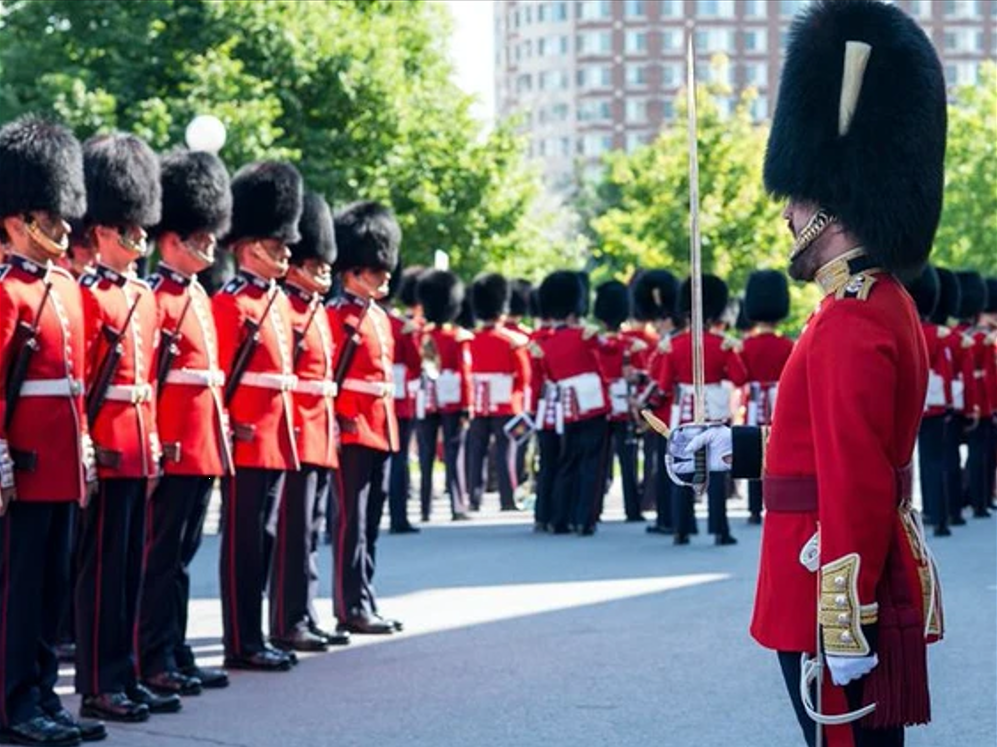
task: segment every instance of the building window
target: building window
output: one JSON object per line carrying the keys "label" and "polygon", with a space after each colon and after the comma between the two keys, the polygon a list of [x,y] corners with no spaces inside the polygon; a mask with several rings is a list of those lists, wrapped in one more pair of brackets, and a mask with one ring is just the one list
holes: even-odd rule
{"label": "building window", "polygon": [[958,62],[946,65],[945,70],[946,79],[949,85],[964,86],[972,86],[977,84],[978,80],[978,70],[977,63],[973,62]]}
{"label": "building window", "polygon": [[648,119],[648,100],[631,98],[626,100],[625,109],[625,118],[628,123],[645,123]]}
{"label": "building window", "polygon": [[626,145],[625,145],[627,152],[632,152],[648,144],[652,136],[650,133],[630,132],[626,134]]}
{"label": "building window", "polygon": [[945,32],[944,37],[944,47],[947,52],[960,53],[977,53],[982,51],[983,45],[983,32],[970,28],[956,28]]}
{"label": "building window", "polygon": [[721,52],[728,53],[733,51],[735,47],[734,31],[730,29],[718,28],[710,28],[696,31],[696,51],[699,53],[714,53]]}
{"label": "building window", "polygon": [[769,117],[768,104],[768,96],[760,95],[752,102],[751,107],[753,119],[757,121],[765,120]]}
{"label": "building window", "polygon": [[664,18],[678,18],[682,17],[684,9],[683,6],[683,0],[661,0],[660,9],[660,15]]}
{"label": "building window", "polygon": [[524,59],[529,59],[532,55],[532,49],[533,45],[531,40],[527,39],[522,44],[523,55],[522,55]]}
{"label": "building window", "polygon": [[767,52],[767,41],[768,33],[767,29],[761,28],[756,29],[750,29],[743,32],[744,50],[747,53],[763,53]]}
{"label": "building window", "polygon": [[612,16],[612,9],[611,0],[583,0],[579,5],[579,18],[583,20],[591,20],[610,19]]}
{"label": "building window", "polygon": [[701,79],[707,83],[719,83],[729,85],[733,85],[733,70],[730,64],[728,63],[717,66],[712,64],[700,68],[701,72]]}
{"label": "building window", "polygon": [[662,116],[665,121],[670,121],[674,120],[676,115],[675,102],[673,98],[667,98],[662,101]]}
{"label": "building window", "polygon": [[768,84],[768,67],[766,63],[760,62],[744,63],[744,86],[753,86],[757,88],[766,88]]}
{"label": "building window", "polygon": [[715,98],[720,118],[723,119],[729,119],[734,110],[734,102],[732,98],[728,96],[717,96]]}
{"label": "building window", "polygon": [[569,76],[567,72],[562,70],[553,70],[551,71],[544,71],[539,74],[539,89],[547,91],[554,90],[563,90],[569,88]]}
{"label": "building window", "polygon": [[608,121],[612,119],[612,111],[610,100],[591,99],[581,101],[578,107],[577,114],[577,118],[579,122],[591,122]]}
{"label": "building window", "polygon": [[599,156],[611,150],[612,148],[612,136],[603,134],[591,133],[583,136],[580,142],[581,150],[582,154],[588,156]]}
{"label": "building window", "polygon": [[554,35],[540,38],[537,43],[537,56],[553,56],[566,55],[569,50],[568,36],[563,35]]}
{"label": "building window", "polygon": [[912,16],[919,19],[929,19],[932,15],[931,0],[911,0],[909,8],[909,11]]}
{"label": "building window", "polygon": [[944,13],[947,18],[975,18],[979,17],[979,5],[978,0],[945,0],[944,7]]}
{"label": "building window", "polygon": [[625,35],[625,51],[629,54],[645,54],[647,51],[647,32],[643,31],[627,31]]}
{"label": "building window", "polygon": [[629,18],[642,18],[646,16],[646,5],[645,0],[626,0],[624,7],[624,15]]}
{"label": "building window", "polygon": [[577,34],[577,50],[579,55],[597,55],[610,54],[612,51],[612,33],[609,31],[588,31]]}
{"label": "building window", "polygon": [[734,4],[733,0],[697,0],[696,7],[697,16],[701,18],[734,18]]}
{"label": "building window", "polygon": [[571,137],[560,137],[559,150],[559,154],[566,157],[572,155],[573,146]]}
{"label": "building window", "polygon": [[789,33],[788,29],[784,28],[780,30],[780,51],[784,54],[788,46],[789,38]]}
{"label": "building window", "polygon": [[577,84],[578,88],[582,89],[605,88],[612,87],[612,67],[607,65],[598,65],[596,66],[586,66],[580,67],[577,71]]}
{"label": "building window", "polygon": [[662,74],[662,86],[665,88],[671,88],[679,86],[683,84],[683,66],[676,63],[666,63],[661,66]]}
{"label": "building window", "polygon": [[627,64],[625,68],[625,79],[628,87],[644,87],[648,85],[648,67],[643,64]]}
{"label": "building window", "polygon": [[800,10],[809,5],[810,0],[780,0],[779,6],[780,8],[780,15],[785,18],[790,18],[796,15]]}
{"label": "building window", "polygon": [[750,19],[759,19],[766,18],[768,13],[768,0],[744,0],[744,17]]}
{"label": "building window", "polygon": [[662,50],[666,53],[678,53],[682,51],[683,36],[681,30],[671,29],[662,30]]}

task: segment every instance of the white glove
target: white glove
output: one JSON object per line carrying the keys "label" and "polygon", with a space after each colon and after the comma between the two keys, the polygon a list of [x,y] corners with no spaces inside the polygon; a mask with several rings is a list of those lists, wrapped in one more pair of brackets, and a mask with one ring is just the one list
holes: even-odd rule
{"label": "white glove", "polygon": [[874,653],[868,656],[856,657],[826,655],[825,658],[833,683],[838,686],[843,686],[866,675],[878,665],[878,656]]}
{"label": "white glove", "polygon": [[85,434],[82,438],[81,450],[82,454],[82,464],[84,472],[85,482],[89,484],[96,482],[98,478],[95,447],[89,434]]}
{"label": "white glove", "polygon": [[712,472],[723,472],[731,470],[732,452],[732,429],[725,425],[684,425],[672,431],[668,446],[668,454],[672,470],[678,475],[689,475],[695,472],[694,456],[697,452],[705,447],[707,451],[707,469]]}
{"label": "white glove", "polygon": [[0,440],[0,489],[6,490],[10,490],[15,487],[14,472],[14,463],[10,453],[8,444],[6,440]]}

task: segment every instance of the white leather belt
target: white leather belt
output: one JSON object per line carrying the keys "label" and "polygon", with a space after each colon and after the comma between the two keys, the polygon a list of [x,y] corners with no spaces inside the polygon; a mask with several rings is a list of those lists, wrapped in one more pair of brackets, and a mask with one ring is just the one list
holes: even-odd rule
{"label": "white leather belt", "polygon": [[583,414],[604,407],[605,403],[602,381],[601,377],[595,373],[583,373],[555,382],[561,391],[562,395],[568,390],[573,391],[579,410]]}
{"label": "white leather belt", "polygon": [[19,392],[19,396],[28,397],[43,397],[47,396],[66,397],[73,397],[82,394],[84,388],[81,381],[71,378],[57,379],[31,380],[23,382]]}
{"label": "white leather belt", "polygon": [[295,388],[295,393],[314,395],[327,398],[332,398],[336,396],[337,392],[337,386],[335,382],[325,379],[307,380],[299,379]]}
{"label": "white leather belt", "polygon": [[106,400],[111,401],[126,402],[138,404],[150,401],[152,397],[152,387],[148,384],[140,384],[136,385],[113,385],[109,386],[106,394]]}
{"label": "white leather belt", "polygon": [[347,378],[343,382],[341,387],[342,391],[347,391],[355,393],[365,394],[377,397],[388,397],[393,395],[394,387],[393,382],[378,382],[356,379]]}
{"label": "white leather belt", "polygon": [[224,385],[225,379],[225,374],[223,370],[181,368],[169,371],[165,379],[166,383],[207,387],[219,387]]}
{"label": "white leather belt", "polygon": [[490,405],[504,405],[512,402],[513,386],[513,375],[506,373],[474,373],[471,379],[476,391],[476,397],[481,396],[477,393],[480,388],[487,388]]}
{"label": "white leather belt", "polygon": [[289,375],[273,373],[246,372],[240,382],[240,383],[246,386],[265,389],[275,390],[283,392],[288,392],[293,390],[297,382],[297,377],[293,375]]}

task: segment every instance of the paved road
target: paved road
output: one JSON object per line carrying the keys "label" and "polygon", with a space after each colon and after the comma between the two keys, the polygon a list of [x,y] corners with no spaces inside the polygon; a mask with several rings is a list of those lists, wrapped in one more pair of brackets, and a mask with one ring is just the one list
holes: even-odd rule
{"label": "paved road", "polygon": [[[504,518],[487,514],[469,524],[431,526],[417,536],[384,536],[378,582],[384,613],[406,620],[406,633],[307,658],[288,674],[234,673],[231,688],[186,700],[182,714],[156,717],[141,726],[114,726],[108,744],[177,747],[194,745],[388,747],[622,746],[655,744],[670,747],[801,747],[773,655],[755,646],[746,633],[755,579],[759,528],[744,526],[743,511],[733,521],[740,545],[716,549],[703,534],[683,549],[644,532],[642,527],[609,520],[593,538],[538,536],[529,531],[528,517]],[[997,518],[973,521],[953,537],[933,544],[942,569],[949,636],[931,652],[935,724],[909,732],[908,747],[988,747],[997,743]],[[208,537],[195,573],[194,636],[205,660],[220,660],[220,612],[216,579],[217,537]],[[327,597],[320,612],[332,616]],[[323,553],[327,580],[330,553]]]}

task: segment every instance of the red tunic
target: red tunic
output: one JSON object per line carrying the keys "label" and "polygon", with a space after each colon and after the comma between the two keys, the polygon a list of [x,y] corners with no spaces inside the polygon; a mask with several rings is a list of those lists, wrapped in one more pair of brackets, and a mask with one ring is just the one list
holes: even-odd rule
{"label": "red tunic", "polygon": [[341,444],[362,446],[379,451],[397,451],[399,442],[393,395],[392,364],[394,357],[394,345],[388,313],[375,303],[371,303],[367,312],[363,314],[365,302],[354,295],[345,294],[328,305],[329,319],[333,337],[334,357],[334,370],[345,348],[348,337],[355,332],[359,342],[338,394],[336,412]]}
{"label": "red tunic", "polygon": [[472,414],[477,417],[500,416],[514,416],[523,412],[525,397],[531,381],[531,367],[527,348],[528,338],[504,326],[486,324],[476,333],[469,345],[471,361],[471,378],[473,390]]}
{"label": "red tunic", "polygon": [[149,278],[159,306],[163,330],[174,332],[173,346],[176,350],[166,382],[158,394],[157,414],[159,435],[163,450],[163,470],[165,474],[215,476],[230,474],[233,468],[228,419],[223,402],[223,374],[219,366],[218,340],[210,299],[199,282],[161,263],[157,272]]}
{"label": "red tunic", "polygon": [[335,440],[335,432],[332,334],[328,317],[320,297],[289,283],[285,289],[290,302],[290,317],[295,339],[295,356],[294,371],[298,379],[293,396],[296,443],[300,463],[328,468],[338,468],[338,458]]}
{"label": "red tunic", "polygon": [[[241,271],[212,298],[212,307],[219,338],[219,359],[227,378],[231,377],[236,352],[247,331],[246,322],[261,324],[258,331],[259,340],[243,378],[228,405],[235,448],[235,466],[274,470],[293,470],[299,468],[295,441],[291,390],[294,385],[292,355],[293,335],[290,323],[290,305],[286,297],[275,284],[245,271]],[[272,298],[273,302],[267,314],[266,309]]]}
{"label": "red tunic", "polygon": [[577,326],[560,325],[552,328],[549,334],[536,340],[540,352],[539,381],[535,386],[550,382],[557,387],[556,415],[564,423],[570,423],[607,416],[610,410],[603,374],[599,362],[600,339],[594,330]]}
{"label": "red tunic", "polygon": [[420,348],[425,364],[428,351],[432,351],[434,365],[438,370],[438,378],[430,383],[429,391],[426,396],[426,412],[451,413],[469,411],[472,399],[471,366],[470,343],[473,337],[471,333],[452,324],[437,325],[429,322],[421,331]]}
{"label": "red tunic", "polygon": [[771,415],[776,399],[777,383],[793,348],[793,341],[772,331],[762,331],[748,336],[742,343],[741,357],[744,362],[748,377],[747,392],[748,422],[752,425],[768,425],[771,421]]}
{"label": "red tunic", "polygon": [[997,412],[997,402],[993,398],[994,383],[997,379],[994,360],[994,344],[985,330],[971,329],[966,332],[969,343],[964,352],[963,359],[963,378],[965,385],[966,412],[971,415],[975,412],[984,418],[988,417]]}
{"label": "red tunic", "polygon": [[949,328],[922,321],[922,329],[924,333],[929,363],[929,379],[924,414],[927,417],[945,416],[952,406],[952,383],[953,379],[952,352],[947,340],[952,336]]}
{"label": "red tunic", "polygon": [[[821,566],[855,552],[860,558],[857,580],[857,598],[862,605],[874,603],[888,551],[894,544],[905,550],[908,567],[913,563],[898,513],[897,471],[910,464],[924,405],[928,370],[927,350],[915,307],[900,283],[888,274],[862,276],[867,298],[826,296],[811,316],[783,372],[765,463],[765,478],[809,477],[816,480],[820,510],[799,512],[768,511],[762,537],[760,566],[751,634],[764,647],[785,651],[815,651],[817,576],[799,563],[800,551],[820,527],[820,560]],[[911,591],[921,598],[920,588]]]}
{"label": "red tunic", "polygon": [[630,398],[636,396],[640,393],[625,379],[625,374],[633,375],[639,368],[638,361],[646,365],[648,346],[644,340],[635,335],[618,332],[604,334],[598,353],[600,365],[610,402],[610,420],[617,422],[625,422],[631,419]]}
{"label": "red tunic", "polygon": [[[107,397],[90,427],[97,455],[99,478],[143,478],[158,475],[160,454],[156,422],[156,404],[152,387],[160,324],[158,306],[152,289],[142,280],[122,274],[99,264],[96,271],[81,278],[85,328],[85,378],[89,387],[94,386],[98,368],[108,352],[110,334],[123,330],[119,343],[123,352],[111,382]],[[137,303],[129,321],[130,310]]]}
{"label": "red tunic", "polygon": [[[730,420],[730,391],[722,382],[729,382],[735,386],[743,386],[747,380],[747,371],[738,350],[739,345],[736,341],[712,332],[704,335],[703,346],[707,407],[707,419],[715,421]],[[671,418],[673,426],[691,422],[693,418],[692,395],[692,336],[688,330],[671,337],[671,351],[664,361],[659,363],[655,372],[658,387],[665,392],[675,392],[675,403]]]}
{"label": "red tunic", "polygon": [[[86,490],[82,461],[81,443],[87,428],[84,412],[81,381],[84,371],[84,318],[80,288],[67,271],[53,265],[41,265],[18,255],[8,254],[7,264],[0,265],[0,439],[6,439],[10,450],[35,456],[33,469],[15,469],[15,482],[19,501],[46,502],[68,502],[82,500]],[[26,382],[53,382],[44,386],[59,386],[55,382],[62,380],[67,391],[59,394],[20,397],[9,429],[5,429],[7,380],[14,355],[13,343],[19,321],[33,327],[42,300],[45,281],[51,282],[52,290],[41,314],[37,337],[39,344],[27,370]]]}
{"label": "red tunic", "polygon": [[416,399],[421,371],[421,359],[417,341],[422,325],[419,321],[404,316],[393,309],[389,314],[394,344],[393,372],[395,415],[400,419],[412,419],[416,417]]}

